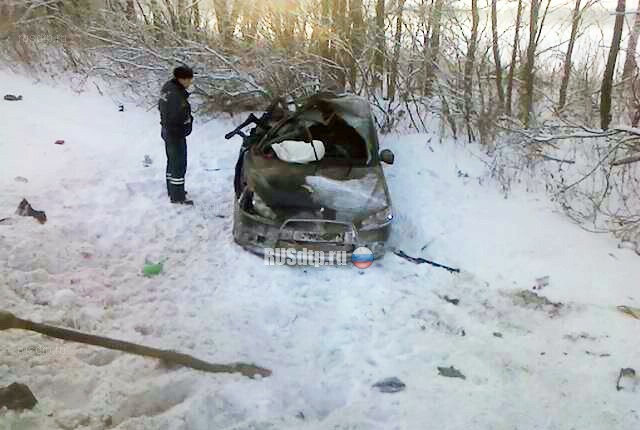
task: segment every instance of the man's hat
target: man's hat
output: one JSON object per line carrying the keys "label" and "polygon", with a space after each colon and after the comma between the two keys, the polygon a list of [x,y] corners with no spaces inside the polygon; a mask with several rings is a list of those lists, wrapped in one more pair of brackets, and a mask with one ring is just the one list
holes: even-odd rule
{"label": "man's hat", "polygon": [[186,66],[179,66],[174,69],[173,74],[174,78],[179,79],[192,79],[194,75],[193,71],[190,67]]}

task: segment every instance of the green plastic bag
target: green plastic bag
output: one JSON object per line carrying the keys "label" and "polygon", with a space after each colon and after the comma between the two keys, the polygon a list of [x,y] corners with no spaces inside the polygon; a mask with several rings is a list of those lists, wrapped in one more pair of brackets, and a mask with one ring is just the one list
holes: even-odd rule
{"label": "green plastic bag", "polygon": [[143,275],[146,277],[153,277],[161,274],[163,270],[163,261],[156,263],[149,262],[145,262],[145,264],[143,268]]}

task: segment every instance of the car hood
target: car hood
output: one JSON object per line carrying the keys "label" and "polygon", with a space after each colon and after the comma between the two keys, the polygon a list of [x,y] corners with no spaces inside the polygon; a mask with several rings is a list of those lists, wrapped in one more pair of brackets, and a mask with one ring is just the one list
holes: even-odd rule
{"label": "car hood", "polygon": [[288,164],[286,169],[280,169],[282,162],[275,160],[261,160],[259,168],[250,169],[249,184],[254,193],[282,219],[297,217],[333,219],[344,221],[357,221],[390,206],[390,198],[381,165],[368,166],[294,165]]}

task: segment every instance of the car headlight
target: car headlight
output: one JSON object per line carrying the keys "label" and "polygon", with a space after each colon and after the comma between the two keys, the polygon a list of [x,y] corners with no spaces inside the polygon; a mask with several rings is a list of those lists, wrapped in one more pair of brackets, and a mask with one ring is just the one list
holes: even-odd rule
{"label": "car headlight", "polygon": [[257,193],[253,193],[252,204],[254,209],[256,213],[268,219],[273,220],[277,218],[276,214],[264,201]]}
{"label": "car headlight", "polygon": [[393,219],[393,212],[390,206],[368,217],[362,221],[361,226],[362,230],[368,230],[378,228],[386,225],[390,223]]}

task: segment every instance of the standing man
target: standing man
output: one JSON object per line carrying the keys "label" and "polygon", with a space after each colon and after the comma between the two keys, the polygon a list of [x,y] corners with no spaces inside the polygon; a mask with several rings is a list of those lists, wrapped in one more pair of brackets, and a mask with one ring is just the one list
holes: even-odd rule
{"label": "standing man", "polygon": [[187,168],[187,150],[186,137],[191,134],[193,118],[188,100],[189,94],[187,90],[193,82],[193,70],[186,66],[179,66],[173,70],[173,78],[163,85],[158,105],[161,119],[161,135],[164,140],[167,158],[166,179],[168,194],[172,203],[177,204],[193,205],[193,201],[186,198],[185,183],[185,176]]}

